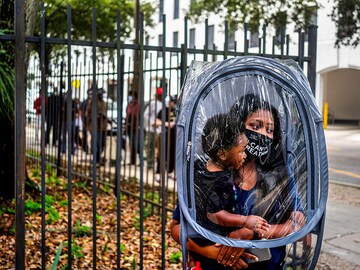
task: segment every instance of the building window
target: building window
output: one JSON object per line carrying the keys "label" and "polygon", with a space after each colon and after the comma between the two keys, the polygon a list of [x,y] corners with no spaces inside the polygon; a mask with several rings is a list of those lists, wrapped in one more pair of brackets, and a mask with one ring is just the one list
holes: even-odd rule
{"label": "building window", "polygon": [[162,22],[163,21],[164,7],[164,1],[162,0],[160,0],[159,7],[159,22]]}
{"label": "building window", "polygon": [[[163,45],[163,35],[159,35],[158,38],[158,43],[161,49],[162,49]],[[162,57],[162,51],[159,51],[158,53],[158,57]]]}
{"label": "building window", "polygon": [[249,46],[250,48],[259,47],[259,33],[257,32],[251,32],[250,35],[250,42]]}
{"label": "building window", "polygon": [[235,50],[236,47],[235,42],[235,32],[229,32],[228,35],[228,50],[236,51]]}
{"label": "building window", "polygon": [[189,48],[195,48],[195,28],[191,28],[193,29],[190,29],[189,38]]}
{"label": "building window", "polygon": [[174,19],[180,18],[179,17],[179,0],[174,0]]}
{"label": "building window", "polygon": [[208,38],[207,43],[208,41],[208,49],[213,49],[214,39],[214,25],[210,25],[209,27],[208,25],[208,31],[207,29],[208,34]]}

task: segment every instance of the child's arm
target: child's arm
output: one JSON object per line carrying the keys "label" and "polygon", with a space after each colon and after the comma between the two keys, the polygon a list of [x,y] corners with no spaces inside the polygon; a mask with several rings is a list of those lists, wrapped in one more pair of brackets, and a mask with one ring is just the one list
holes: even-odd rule
{"label": "child's arm", "polygon": [[208,213],[207,215],[209,219],[210,220],[215,223],[222,226],[227,227],[245,227],[254,231],[255,232],[261,233],[264,231],[268,231],[270,227],[266,220],[259,216],[252,215],[246,216],[237,214],[233,214],[228,212],[224,210],[221,210],[215,213]]}
{"label": "child's arm", "polygon": [[305,217],[303,213],[299,211],[294,211],[286,222],[279,224],[274,224],[272,225],[270,230],[266,232],[263,236],[266,238],[270,239],[283,237],[300,229],[305,225]]}

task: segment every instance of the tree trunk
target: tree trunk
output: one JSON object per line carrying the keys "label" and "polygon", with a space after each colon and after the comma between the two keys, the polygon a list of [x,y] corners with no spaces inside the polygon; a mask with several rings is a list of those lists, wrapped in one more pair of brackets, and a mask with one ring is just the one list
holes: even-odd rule
{"label": "tree trunk", "polygon": [[[15,191],[14,168],[14,119],[9,119],[8,116],[0,114],[0,121],[2,129],[0,133],[0,182],[1,180],[0,196],[4,198],[14,198]],[[0,28],[10,30],[14,29],[14,1],[6,1],[2,0],[0,3],[0,13],[1,17]],[[6,54],[2,54],[0,61],[3,63],[7,63],[10,67],[14,67],[14,44],[11,42],[3,42],[1,45],[2,49],[6,51]],[[6,91],[15,91],[13,89],[5,87]],[[0,104],[0,106],[9,106],[9,104]],[[8,110],[12,111],[13,107]]]}

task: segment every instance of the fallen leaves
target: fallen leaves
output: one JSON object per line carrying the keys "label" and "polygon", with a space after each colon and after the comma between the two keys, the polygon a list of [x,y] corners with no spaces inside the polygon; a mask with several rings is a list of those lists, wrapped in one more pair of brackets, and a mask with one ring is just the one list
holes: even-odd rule
{"label": "fallen leaves", "polygon": [[[117,242],[117,216],[116,199],[111,191],[107,193],[98,191],[96,195],[96,269],[116,269],[117,263],[117,248],[121,245],[122,252],[120,258],[121,269],[132,269],[140,264],[140,233],[138,225],[140,221],[139,212],[139,201],[127,195],[122,195],[120,217],[120,243]],[[62,247],[57,269],[63,269],[67,264],[69,218],[68,211],[69,206],[64,206],[64,201],[68,199],[67,190],[61,185],[47,187],[47,195],[52,195],[56,200],[52,206],[59,214],[59,219],[52,224],[46,224],[45,231],[46,254],[42,254],[42,244],[41,211],[26,216],[25,257],[26,269],[41,269],[41,255],[46,256],[46,269],[51,269],[55,261],[56,254],[61,244]],[[93,269],[93,202],[92,187],[88,186],[88,190],[84,193],[84,187],[77,188],[75,184],[78,180],[74,180],[71,201],[72,256],[72,269]],[[143,261],[144,269],[162,269],[161,261],[162,251],[162,223],[160,215],[154,214],[144,219],[143,250]],[[0,269],[14,269],[15,261],[15,234],[9,230],[14,226],[14,213],[0,212],[0,244],[2,251],[0,262]],[[179,251],[179,247],[171,238],[167,229],[166,232],[165,252],[166,256],[166,269],[182,269],[181,262],[175,264],[169,261],[170,256]],[[75,237],[74,231],[85,228],[85,225],[89,227],[91,233],[85,233]],[[68,180],[60,178],[64,185]],[[166,219],[170,222],[171,212]]]}

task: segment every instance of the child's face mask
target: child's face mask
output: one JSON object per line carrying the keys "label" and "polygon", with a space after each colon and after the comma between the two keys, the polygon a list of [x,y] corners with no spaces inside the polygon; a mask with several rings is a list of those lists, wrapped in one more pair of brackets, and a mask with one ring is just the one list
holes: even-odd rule
{"label": "child's face mask", "polygon": [[270,156],[271,152],[271,146],[273,142],[274,141],[270,138],[257,132],[246,129],[245,133],[249,141],[248,145],[246,147],[246,153],[249,160],[255,159],[255,160],[261,164],[265,164],[268,160]]}

